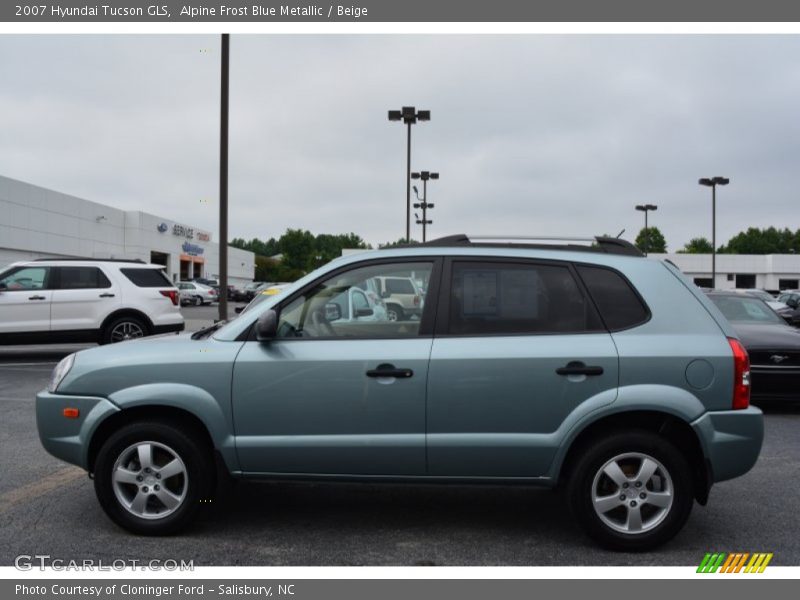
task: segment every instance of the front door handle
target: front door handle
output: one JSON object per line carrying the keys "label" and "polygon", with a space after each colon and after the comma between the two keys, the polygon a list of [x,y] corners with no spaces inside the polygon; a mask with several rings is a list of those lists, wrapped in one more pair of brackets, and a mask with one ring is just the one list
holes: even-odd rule
{"label": "front door handle", "polygon": [[35,295],[30,297],[29,296],[29,300],[46,300],[46,297],[44,296]]}
{"label": "front door handle", "polygon": [[368,377],[383,378],[409,378],[413,376],[413,371],[410,369],[399,369],[390,364],[381,364],[375,369],[369,370],[365,373]]}
{"label": "front door handle", "polygon": [[104,294],[100,294],[99,297],[104,298],[116,297],[115,296],[115,294],[111,293],[102,293]]}
{"label": "front door handle", "polygon": [[579,361],[571,361],[565,366],[556,369],[556,373],[563,376],[576,375],[597,376],[602,375],[604,371],[603,367],[597,366],[588,366]]}

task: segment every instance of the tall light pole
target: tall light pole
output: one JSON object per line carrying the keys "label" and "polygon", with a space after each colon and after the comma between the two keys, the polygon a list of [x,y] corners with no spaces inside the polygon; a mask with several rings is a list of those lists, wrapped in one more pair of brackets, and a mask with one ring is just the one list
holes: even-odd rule
{"label": "tall light pole", "polygon": [[229,34],[222,34],[221,39],[221,102],[220,125],[220,168],[219,183],[220,187],[219,232],[219,297],[218,301],[219,319],[225,321],[228,317],[227,309],[228,277],[228,130],[229,96]]}
{"label": "tall light pole", "polygon": [[716,185],[726,185],[730,182],[729,178],[718,176],[711,178],[702,178],[698,180],[698,184],[712,188],[712,279],[712,289],[716,287],[716,271],[715,267],[716,247],[715,233],[716,227]]}
{"label": "tall light pole", "polygon": [[427,209],[434,209],[434,203],[427,203],[427,184],[428,180],[438,180],[439,176],[439,173],[426,171],[425,171],[411,173],[411,179],[420,179],[423,183],[423,196],[420,202],[414,204],[414,208],[422,208],[422,221],[418,220],[417,223],[423,225],[423,233],[422,238],[423,244],[426,240],[426,226],[433,223],[427,219]]}
{"label": "tall light pole", "polygon": [[644,254],[647,255],[649,252],[649,240],[648,217],[648,212],[657,210],[657,205],[649,204],[642,205],[636,205],[635,210],[644,212],[645,216],[645,250]]}
{"label": "tall light pole", "polygon": [[407,159],[406,180],[407,184],[406,221],[406,243],[410,242],[411,188],[410,175],[411,177],[411,126],[419,121],[430,121],[430,110],[421,110],[417,111],[415,107],[402,107],[402,110],[392,110],[388,111],[388,117],[390,121],[401,121],[407,125]]}

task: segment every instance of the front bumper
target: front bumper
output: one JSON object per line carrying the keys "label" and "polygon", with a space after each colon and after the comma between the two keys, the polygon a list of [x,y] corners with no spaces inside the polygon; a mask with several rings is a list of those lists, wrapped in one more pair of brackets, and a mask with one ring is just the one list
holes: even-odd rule
{"label": "front bumper", "polygon": [[763,414],[758,408],[752,406],[742,410],[718,411],[707,412],[691,424],[699,438],[710,467],[710,481],[718,482],[734,478],[744,474],[752,468],[758,459],[764,437]]}
{"label": "front bumper", "polygon": [[[96,397],[53,394],[42,390],[36,397],[36,419],[39,436],[45,450],[55,457],[67,462],[88,469],[88,451],[90,440],[97,427],[107,416],[120,410],[116,405],[104,398]],[[63,416],[63,410],[68,407],[79,409],[79,418],[67,418]]]}
{"label": "front bumper", "polygon": [[762,399],[789,400],[800,400],[800,368],[784,367],[766,367],[754,365],[751,369],[751,399],[756,401]]}

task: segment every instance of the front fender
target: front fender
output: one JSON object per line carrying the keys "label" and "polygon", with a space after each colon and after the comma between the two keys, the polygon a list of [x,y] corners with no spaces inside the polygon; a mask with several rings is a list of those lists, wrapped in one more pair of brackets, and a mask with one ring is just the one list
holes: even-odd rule
{"label": "front fender", "polygon": [[232,422],[229,414],[224,411],[217,400],[205,389],[187,384],[171,383],[153,383],[122,389],[110,395],[108,399],[123,410],[144,406],[172,407],[184,410],[194,415],[203,423],[210,435],[215,447],[220,453],[230,471],[238,471],[238,461],[236,456]]}
{"label": "front fender", "polygon": [[557,431],[559,442],[553,461],[547,475],[555,482],[558,478],[565,458],[576,438],[589,426],[604,418],[628,412],[639,411],[656,412],[671,415],[690,424],[706,412],[705,407],[697,397],[683,389],[671,386],[650,384],[620,387],[614,402],[600,404],[596,402],[585,403],[576,408],[564,421]]}

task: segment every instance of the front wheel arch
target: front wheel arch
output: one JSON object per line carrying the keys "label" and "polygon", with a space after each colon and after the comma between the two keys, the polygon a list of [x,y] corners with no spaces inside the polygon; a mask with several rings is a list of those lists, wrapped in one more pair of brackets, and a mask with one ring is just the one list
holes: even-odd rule
{"label": "front wheel arch", "polygon": [[116,412],[100,423],[92,435],[88,450],[87,461],[87,469],[89,473],[93,473],[98,451],[109,437],[121,428],[133,422],[148,420],[156,420],[171,423],[177,423],[183,428],[188,428],[212,451],[216,450],[212,437],[202,420],[192,413],[182,409],[166,406],[137,406]]}

